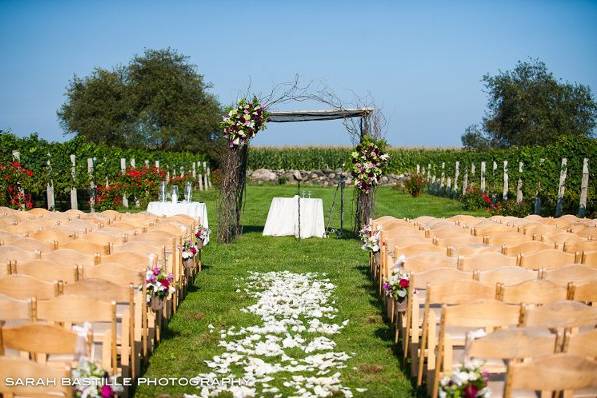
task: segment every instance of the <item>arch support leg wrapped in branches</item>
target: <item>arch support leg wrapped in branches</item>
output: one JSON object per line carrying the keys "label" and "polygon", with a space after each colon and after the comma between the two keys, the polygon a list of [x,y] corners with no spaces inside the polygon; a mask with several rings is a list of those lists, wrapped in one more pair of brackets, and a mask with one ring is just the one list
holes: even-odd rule
{"label": "arch support leg wrapped in branches", "polygon": [[233,241],[241,232],[240,218],[246,181],[246,173],[248,157],[248,145],[244,145],[231,148],[223,154],[222,167],[224,171],[218,204],[218,242],[223,243],[228,243]]}

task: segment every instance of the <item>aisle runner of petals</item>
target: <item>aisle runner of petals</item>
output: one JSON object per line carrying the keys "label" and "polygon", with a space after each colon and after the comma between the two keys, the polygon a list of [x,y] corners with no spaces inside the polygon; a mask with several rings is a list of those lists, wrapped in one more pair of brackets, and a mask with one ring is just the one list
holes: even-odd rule
{"label": "aisle runner of petals", "polygon": [[[348,324],[348,320],[338,323],[332,323],[336,316],[335,301],[327,303],[335,287],[323,274],[284,272],[251,273],[245,280],[244,292],[257,299],[257,303],[240,310],[261,317],[259,324],[241,328],[231,327],[220,332],[220,346],[226,348],[226,352],[205,362],[213,371],[196,377],[211,380],[227,378],[240,378],[244,383],[222,384],[215,383],[201,389],[200,397],[216,396],[225,391],[231,392],[234,397],[264,396],[283,397],[278,386],[283,386],[295,392],[289,396],[302,397],[353,396],[352,391],[341,384],[338,370],[346,367],[345,362],[352,356],[346,353],[334,351],[336,344],[330,337],[338,333]],[[210,332],[215,328],[209,324]],[[357,389],[360,393],[366,389]]]}

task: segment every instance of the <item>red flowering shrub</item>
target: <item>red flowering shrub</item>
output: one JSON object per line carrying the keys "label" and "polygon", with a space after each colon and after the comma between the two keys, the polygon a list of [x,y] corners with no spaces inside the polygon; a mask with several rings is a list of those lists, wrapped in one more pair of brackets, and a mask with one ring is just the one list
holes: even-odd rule
{"label": "red flowering shrub", "polygon": [[26,169],[18,162],[15,161],[8,164],[0,164],[0,205],[8,206],[15,209],[28,209],[32,208],[31,194],[26,193],[32,182],[32,178],[33,174],[32,170]]}
{"label": "red flowering shrub", "polygon": [[122,205],[122,199],[124,195],[132,198],[138,201],[141,207],[146,207],[149,201],[156,197],[159,189],[160,183],[165,177],[165,172],[155,167],[144,166],[137,168],[129,168],[122,174],[115,177],[109,186],[98,186],[95,201],[95,205],[98,210],[114,209]]}

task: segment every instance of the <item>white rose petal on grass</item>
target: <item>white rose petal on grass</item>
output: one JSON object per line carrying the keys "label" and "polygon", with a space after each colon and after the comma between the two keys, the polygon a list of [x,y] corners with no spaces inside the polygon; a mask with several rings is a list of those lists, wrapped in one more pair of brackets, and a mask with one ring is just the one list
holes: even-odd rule
{"label": "white rose petal on grass", "polygon": [[[204,362],[213,372],[197,376],[213,380],[216,376],[232,378],[246,382],[239,384],[214,383],[201,389],[201,396],[216,396],[222,392],[229,392],[235,397],[244,397],[268,395],[281,396],[279,388],[285,387],[294,391],[290,396],[307,397],[325,397],[333,395],[352,397],[352,391],[341,384],[338,369],[346,368],[346,362],[352,355],[335,351],[336,345],[332,337],[349,324],[348,319],[335,324],[337,310],[334,306],[337,302],[330,299],[335,287],[323,274],[309,273],[299,273],[283,272],[251,273],[244,279],[245,287],[238,286],[237,292],[244,291],[248,297],[255,299],[255,303],[239,310],[244,313],[252,314],[260,318],[260,322],[239,328],[233,327],[221,331],[218,345],[227,351]],[[213,325],[207,326],[212,331]]]}

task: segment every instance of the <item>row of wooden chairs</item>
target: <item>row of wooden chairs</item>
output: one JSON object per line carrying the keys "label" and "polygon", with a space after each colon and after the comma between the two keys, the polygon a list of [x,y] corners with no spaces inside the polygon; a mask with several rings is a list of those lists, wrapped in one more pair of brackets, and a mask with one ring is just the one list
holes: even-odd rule
{"label": "row of wooden chairs", "polygon": [[[26,343],[29,335],[42,336],[46,331],[50,342],[52,330],[46,326],[60,325],[67,333],[72,333],[71,328],[90,322],[92,326],[87,354],[114,375],[136,377],[160,337],[160,328],[164,320],[174,313],[196,269],[188,271],[182,264],[181,252],[183,240],[191,237],[196,221],[186,216],[160,218],[146,214],[122,214],[111,211],[90,214],[74,211],[59,213],[36,209],[26,212],[16,212],[0,207],[0,240],[0,260],[7,265],[0,270],[0,321],[5,322],[7,339],[0,339],[0,352],[5,353],[15,349],[14,342],[22,337],[19,351],[26,361],[35,361],[11,372],[42,370],[46,363],[52,362],[54,372],[57,365],[74,366],[73,355],[69,360],[55,363],[46,359],[64,354],[53,350],[52,345],[38,345]],[[160,264],[175,277],[176,292],[169,296],[163,308],[155,312],[148,308],[144,278],[149,263]],[[5,355],[0,357],[0,366],[14,367],[16,358]]]}
{"label": "row of wooden chairs", "polygon": [[[370,266],[373,278],[377,280],[380,292],[382,284],[397,265],[410,274],[410,282],[406,303],[399,306],[393,299],[384,296],[389,318],[396,328],[396,342],[400,343],[404,356],[411,362],[411,373],[419,385],[426,383],[430,395],[437,397],[441,375],[452,373],[454,360],[461,361],[461,357],[455,356],[454,346],[465,346],[465,339],[458,329],[483,328],[485,332],[506,331],[515,333],[531,326],[542,328],[542,333],[552,333],[555,326],[558,336],[573,336],[579,328],[594,328],[597,324],[597,313],[591,305],[597,298],[597,270],[588,263],[582,264],[582,252],[574,254],[540,240],[533,240],[528,234],[564,229],[566,235],[581,231],[591,237],[596,225],[584,220],[569,218],[542,229],[540,221],[535,216],[525,222],[519,219],[482,219],[469,216],[457,216],[451,219],[436,219],[432,217],[423,217],[413,220],[400,220],[384,217],[373,222],[373,228],[381,228],[381,252],[371,256]],[[519,388],[515,375],[518,370],[518,358],[499,357],[509,362],[508,372],[502,362],[502,375],[509,374],[503,388],[507,397],[514,388]],[[595,357],[570,359],[570,354],[563,355],[563,339],[558,337],[559,349],[552,345],[549,352],[539,352],[558,356],[554,360],[593,366]],[[592,241],[585,237],[578,238],[583,250],[592,248]],[[526,359],[525,366],[537,354],[519,356]],[[595,334],[586,338],[597,344]],[[463,311],[471,317],[470,321],[460,315]],[[488,344],[498,354],[500,348]],[[570,385],[563,385],[562,390],[567,390]],[[503,389],[493,386],[493,392]],[[535,390],[544,389],[539,384]]]}

